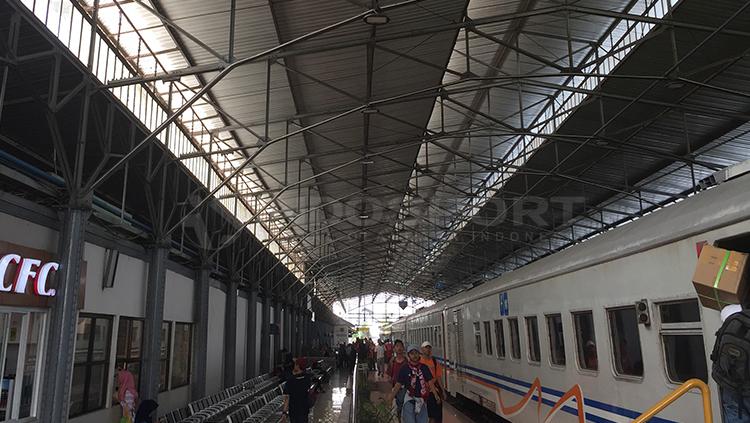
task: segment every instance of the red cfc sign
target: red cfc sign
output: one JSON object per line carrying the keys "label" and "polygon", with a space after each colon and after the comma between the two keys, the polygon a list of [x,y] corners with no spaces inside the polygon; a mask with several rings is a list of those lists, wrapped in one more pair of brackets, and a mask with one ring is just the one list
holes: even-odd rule
{"label": "red cfc sign", "polygon": [[[57,294],[55,288],[47,288],[47,283],[52,273],[58,270],[59,264],[55,262],[47,262],[45,263],[38,259],[23,257],[21,255],[12,253],[4,255],[0,259],[0,292],[11,292],[23,294],[27,293],[27,286],[30,282],[33,287],[33,291],[37,296],[46,297],[53,297]],[[15,277],[10,281],[7,274],[11,265],[15,265]]]}

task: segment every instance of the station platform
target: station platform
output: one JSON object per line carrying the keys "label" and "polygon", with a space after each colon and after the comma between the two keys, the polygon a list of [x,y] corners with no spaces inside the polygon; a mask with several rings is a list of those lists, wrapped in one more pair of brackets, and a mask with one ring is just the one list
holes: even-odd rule
{"label": "station platform", "polygon": [[349,374],[346,370],[336,370],[331,376],[325,392],[319,394],[312,411],[309,420],[310,423],[335,423],[339,422],[344,401],[346,397],[346,387]]}
{"label": "station platform", "polygon": [[[338,418],[341,412],[341,406],[346,394],[346,382],[349,374],[343,370],[338,370],[331,378],[330,389],[319,396],[310,419],[311,423],[318,423],[339,422]],[[391,386],[390,378],[386,376],[379,376],[372,370],[368,375],[368,383],[376,388],[370,394],[370,400],[374,403],[379,403],[383,402]],[[443,405],[443,423],[473,423],[475,420],[467,416],[450,403],[446,402]],[[390,421],[393,423],[399,423],[395,417]]]}

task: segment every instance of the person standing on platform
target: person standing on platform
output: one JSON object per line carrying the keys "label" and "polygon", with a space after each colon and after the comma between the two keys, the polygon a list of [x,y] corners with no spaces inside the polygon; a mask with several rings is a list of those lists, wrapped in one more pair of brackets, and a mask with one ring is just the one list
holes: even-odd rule
{"label": "person standing on platform", "polygon": [[[311,384],[310,378],[300,366],[300,359],[294,360],[293,376],[284,384],[284,395],[283,416],[288,419],[288,423],[307,423],[310,409],[309,396],[309,388]],[[283,417],[281,421],[287,421]]]}
{"label": "person standing on platform", "polygon": [[750,330],[750,311],[739,304],[731,304],[724,307],[721,311],[722,326],[716,334],[716,340],[710,357],[712,361],[712,377],[716,382],[719,388],[719,395],[724,423],[750,423],[750,381],[748,375],[748,364],[750,364],[750,350],[745,336]]}
{"label": "person standing on platform", "polygon": [[420,362],[428,367],[434,378],[434,386],[435,384],[434,394],[432,391],[427,399],[427,408],[429,420],[430,423],[442,423],[442,401],[444,400],[442,387],[440,382],[442,373],[439,365],[432,354],[432,347],[430,341],[424,341],[421,345],[421,357]]}
{"label": "person standing on platform", "polygon": [[418,348],[415,346],[409,349],[407,363],[400,368],[395,385],[389,394],[389,399],[392,399],[396,392],[405,387],[404,403],[401,415],[401,421],[404,423],[428,423],[428,416],[426,402],[431,392],[440,401],[435,389],[434,380],[428,367],[420,362],[420,353]]}
{"label": "person standing on platform", "polygon": [[[408,362],[404,352],[405,350],[403,342],[400,340],[395,340],[394,347],[395,355],[389,369],[389,376],[394,387],[397,382],[397,378],[401,368],[403,366]],[[396,409],[397,415],[400,419],[402,409],[404,401],[405,390],[402,388],[395,394]]]}
{"label": "person standing on platform", "polygon": [[138,397],[138,393],[135,386],[135,379],[132,373],[127,368],[127,364],[122,363],[118,369],[117,378],[117,398],[122,410],[122,416],[126,423],[133,423],[135,416],[136,404]]}

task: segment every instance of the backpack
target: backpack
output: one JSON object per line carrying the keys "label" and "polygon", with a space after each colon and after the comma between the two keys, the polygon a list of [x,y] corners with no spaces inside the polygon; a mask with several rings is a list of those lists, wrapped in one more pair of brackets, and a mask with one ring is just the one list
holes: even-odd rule
{"label": "backpack", "polygon": [[750,310],[743,310],[728,317],[716,334],[715,344],[710,357],[713,363],[712,368],[712,377],[722,390],[726,390],[735,393],[738,399],[738,411],[740,418],[744,407],[742,397],[750,394]]}

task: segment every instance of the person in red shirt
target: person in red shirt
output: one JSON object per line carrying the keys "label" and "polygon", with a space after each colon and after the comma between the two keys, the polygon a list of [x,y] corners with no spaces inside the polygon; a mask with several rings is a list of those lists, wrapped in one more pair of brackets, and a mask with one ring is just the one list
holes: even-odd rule
{"label": "person in red shirt", "polygon": [[[389,375],[393,386],[395,386],[398,380],[398,376],[401,368],[407,364],[408,359],[406,357],[404,343],[400,340],[395,340],[394,347],[395,355],[391,363],[389,370]],[[400,419],[404,401],[405,389],[402,388],[396,393],[395,398],[397,409],[397,414]]]}

